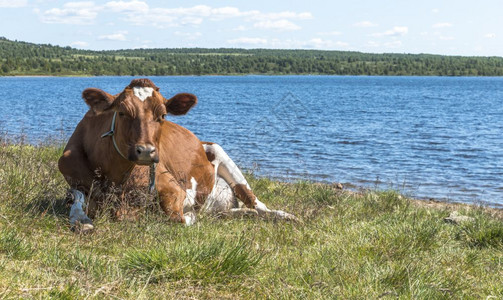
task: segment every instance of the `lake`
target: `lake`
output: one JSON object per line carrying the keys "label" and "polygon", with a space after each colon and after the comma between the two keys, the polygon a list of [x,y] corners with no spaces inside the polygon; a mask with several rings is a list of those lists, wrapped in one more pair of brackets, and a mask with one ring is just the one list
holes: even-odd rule
{"label": "lake", "polygon": [[[240,166],[259,175],[291,181],[306,180],[325,182],[339,182],[367,187],[392,188],[414,197],[503,206],[503,78],[441,77],[270,76],[189,76],[185,77],[151,77],[166,98],[178,92],[190,92],[199,96],[199,104],[185,116],[167,118],[191,130],[203,140],[219,143]],[[10,137],[25,136],[28,142],[40,143],[52,138],[68,138],[88,108],[81,98],[81,92],[88,87],[98,87],[112,94],[119,93],[133,77],[101,77],[79,78],[41,77],[0,77],[0,131]]]}

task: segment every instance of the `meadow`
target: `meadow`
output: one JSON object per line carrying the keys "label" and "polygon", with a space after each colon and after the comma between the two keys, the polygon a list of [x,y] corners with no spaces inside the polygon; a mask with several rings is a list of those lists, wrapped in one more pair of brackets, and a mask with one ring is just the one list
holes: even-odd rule
{"label": "meadow", "polygon": [[[280,208],[299,216],[301,223],[268,221],[253,218],[229,219],[202,216],[192,228],[169,223],[153,199],[135,221],[116,221],[106,207],[100,212],[94,222],[96,229],[91,235],[71,232],[68,220],[69,209],[65,200],[67,186],[57,167],[57,160],[62,151],[62,146],[13,144],[4,142],[0,147],[0,298],[103,299],[297,299],[411,299],[503,298],[503,227],[501,211],[480,206],[430,202],[413,200],[394,191],[360,190],[342,190],[335,184],[324,184],[302,181],[291,183],[276,181],[248,174],[250,184],[260,199],[273,208]],[[474,219],[456,224],[443,221],[454,211]]]}

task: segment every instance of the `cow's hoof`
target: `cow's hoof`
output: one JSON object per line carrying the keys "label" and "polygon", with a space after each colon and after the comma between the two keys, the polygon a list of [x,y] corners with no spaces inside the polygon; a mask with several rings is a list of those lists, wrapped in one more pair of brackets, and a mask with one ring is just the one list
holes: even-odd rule
{"label": "cow's hoof", "polygon": [[284,220],[298,223],[302,223],[302,221],[300,219],[293,215],[288,213],[286,213],[285,217],[284,215]]}
{"label": "cow's hoof", "polygon": [[71,230],[76,233],[85,234],[90,233],[94,230],[94,226],[90,220],[88,221],[86,220],[82,222],[77,221],[73,224]]}
{"label": "cow's hoof", "polygon": [[270,218],[280,220],[289,221],[293,222],[302,223],[300,219],[293,215],[280,210],[274,210],[267,213],[266,218]]}
{"label": "cow's hoof", "polygon": [[195,224],[196,220],[196,215],[192,212],[186,212],[188,213],[184,213],[184,217],[185,223],[186,226],[190,226],[194,224]]}

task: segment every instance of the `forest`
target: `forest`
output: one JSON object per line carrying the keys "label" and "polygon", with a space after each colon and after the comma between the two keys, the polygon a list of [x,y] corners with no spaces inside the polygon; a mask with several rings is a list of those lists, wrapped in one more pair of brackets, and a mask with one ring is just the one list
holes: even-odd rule
{"label": "forest", "polygon": [[345,75],[446,76],[503,76],[503,57],[474,57],[421,54],[374,54],[344,51],[250,49],[224,48],[211,49],[203,48],[130,49],[100,51],[80,50],[75,48],[15,41],[0,37],[0,76],[42,75],[65,76],[77,76],[128,75],[132,76],[145,75],[149,76],[182,75],[243,75],[252,74],[283,75],[306,74]]}

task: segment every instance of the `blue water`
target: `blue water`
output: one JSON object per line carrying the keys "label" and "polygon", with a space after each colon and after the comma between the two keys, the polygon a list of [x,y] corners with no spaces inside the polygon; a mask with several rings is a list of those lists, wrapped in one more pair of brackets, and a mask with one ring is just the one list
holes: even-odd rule
{"label": "blue water", "polygon": [[[194,131],[202,140],[217,142],[244,168],[253,170],[255,174],[289,180],[306,179],[316,181],[349,183],[359,186],[393,188],[415,197],[474,203],[482,203],[497,206],[503,205],[503,78],[405,77],[277,76],[247,76],[227,77],[151,77],[166,97],[182,91],[192,92],[199,97],[199,104],[186,116],[168,118]],[[29,142],[42,142],[49,137],[68,138],[87,109],[80,96],[82,90],[88,87],[99,87],[113,94],[120,92],[130,81],[131,77],[53,78],[5,78],[0,78],[0,130],[11,136],[25,136]]]}

